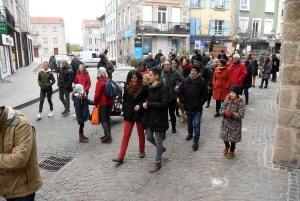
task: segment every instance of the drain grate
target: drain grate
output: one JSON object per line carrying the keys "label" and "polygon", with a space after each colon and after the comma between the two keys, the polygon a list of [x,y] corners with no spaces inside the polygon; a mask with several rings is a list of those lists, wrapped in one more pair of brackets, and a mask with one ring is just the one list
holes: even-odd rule
{"label": "drain grate", "polygon": [[52,172],[55,172],[59,170],[68,163],[74,159],[71,157],[67,157],[59,158],[54,156],[50,156],[50,157],[46,159],[40,163],[39,162],[39,167],[43,169],[48,170]]}

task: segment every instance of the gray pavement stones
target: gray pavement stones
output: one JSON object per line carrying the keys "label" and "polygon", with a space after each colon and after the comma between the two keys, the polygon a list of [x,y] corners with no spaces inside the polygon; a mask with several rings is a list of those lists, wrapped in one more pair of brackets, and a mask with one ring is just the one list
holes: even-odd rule
{"label": "gray pavement stones", "polygon": [[[40,122],[35,120],[38,103],[33,104],[20,110],[30,119],[37,131],[39,162],[52,155],[59,156],[71,156],[75,159],[58,172],[52,172],[41,170],[44,185],[37,193],[36,200],[171,200],[267,200],[300,200],[300,170],[282,167],[272,163],[273,146],[275,138],[275,129],[277,121],[276,112],[276,96],[277,84],[271,82],[268,89],[250,88],[250,103],[246,107],[246,112],[243,124],[242,142],[237,143],[236,156],[230,160],[223,156],[222,152],[224,145],[219,136],[222,118],[214,118],[215,108],[214,100],[208,109],[204,108],[201,126],[201,137],[198,151],[192,151],[192,142],[185,140],[187,127],[186,122],[182,123],[177,118],[177,134],[172,134],[167,130],[167,139],[163,142],[167,150],[163,155],[162,162],[162,169],[156,173],[150,175],[149,171],[152,167],[155,155],[155,149],[150,143],[146,142],[146,156],[143,160],[138,157],[138,136],[134,127],[123,165],[117,165],[110,160],[118,155],[123,133],[123,117],[112,117],[112,132],[113,142],[109,144],[102,144],[99,139],[103,134],[102,126],[92,126],[87,122],[85,126],[85,134],[90,138],[90,142],[86,144],[78,143],[78,124],[71,116],[64,118],[59,113],[63,108],[57,93],[52,96],[55,107],[55,116],[50,118],[44,116]],[[224,186],[213,186],[211,182],[213,178],[224,178],[228,183]],[[117,79],[125,78],[126,72],[116,70],[115,75]],[[93,98],[94,87],[88,96]],[[96,80],[92,79],[93,88]],[[46,103],[45,110],[49,109]],[[71,111],[75,111],[72,106]]]}

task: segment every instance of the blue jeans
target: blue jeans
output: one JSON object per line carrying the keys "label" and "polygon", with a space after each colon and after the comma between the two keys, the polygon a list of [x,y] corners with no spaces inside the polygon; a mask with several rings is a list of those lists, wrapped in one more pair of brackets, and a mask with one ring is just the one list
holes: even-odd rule
{"label": "blue jeans", "polygon": [[193,135],[193,129],[194,131],[194,142],[197,143],[198,143],[198,142],[200,138],[200,123],[202,115],[202,113],[200,112],[196,112],[193,114],[187,114],[187,119],[188,127],[187,129],[189,134]]}
{"label": "blue jeans", "polygon": [[5,199],[8,201],[34,201],[35,195],[35,193],[32,194],[24,197],[9,199]]}
{"label": "blue jeans", "polygon": [[146,128],[145,132],[147,140],[148,141],[154,145],[155,147],[156,145],[156,155],[155,162],[160,162],[161,160],[162,155],[163,151],[163,145],[162,140],[164,132],[155,132],[155,139],[153,135],[154,135],[154,131],[150,131],[152,130],[148,127],[149,128]]}
{"label": "blue jeans", "polygon": [[[242,89],[242,93],[244,92],[245,97],[245,101],[248,102],[249,98],[249,91],[248,93],[249,88],[244,88]],[[241,94],[241,95],[242,95],[243,94]]]}

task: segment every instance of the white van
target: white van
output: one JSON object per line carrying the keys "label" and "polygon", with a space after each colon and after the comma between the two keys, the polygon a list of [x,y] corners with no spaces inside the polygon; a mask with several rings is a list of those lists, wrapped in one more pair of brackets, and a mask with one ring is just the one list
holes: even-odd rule
{"label": "white van", "polygon": [[84,52],[79,52],[78,55],[78,59],[82,62],[84,63],[85,67],[97,67],[98,62],[100,61],[100,56],[99,58],[100,54],[98,52],[90,51],[82,51]]}

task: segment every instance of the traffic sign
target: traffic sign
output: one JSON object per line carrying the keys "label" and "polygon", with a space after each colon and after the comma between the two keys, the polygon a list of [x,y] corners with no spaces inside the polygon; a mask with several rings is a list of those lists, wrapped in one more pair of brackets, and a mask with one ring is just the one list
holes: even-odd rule
{"label": "traffic sign", "polygon": [[274,46],[275,48],[275,42],[273,40],[269,42],[269,47],[273,48]]}
{"label": "traffic sign", "polygon": [[7,23],[5,22],[0,22],[0,34],[8,34],[7,25]]}

